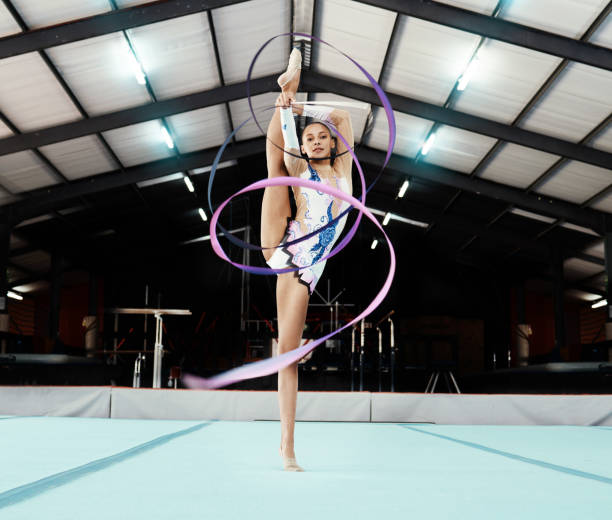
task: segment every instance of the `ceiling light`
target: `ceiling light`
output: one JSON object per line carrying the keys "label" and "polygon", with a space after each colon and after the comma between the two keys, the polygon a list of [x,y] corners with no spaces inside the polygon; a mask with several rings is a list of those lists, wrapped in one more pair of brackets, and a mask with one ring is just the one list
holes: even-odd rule
{"label": "ceiling light", "polygon": [[127,45],[128,49],[128,53],[127,54],[130,67],[139,84],[143,85],[146,84],[146,77],[143,70],[141,65],[137,59],[133,51],[129,45]]}
{"label": "ceiling light", "polygon": [[199,213],[203,221],[207,221],[208,220],[206,214],[202,208],[199,208]]}
{"label": "ceiling light", "polygon": [[[191,175],[206,173],[212,171],[212,165],[204,167],[197,168],[190,170]],[[226,161],[220,162],[217,165],[217,170],[228,167],[237,165],[239,163],[235,160],[230,160]]]}
{"label": "ceiling light", "polygon": [[474,58],[470,63],[463,74],[460,78],[457,86],[457,90],[462,91],[464,90],[479,66],[479,62],[478,58]]}
{"label": "ceiling light", "polygon": [[23,296],[17,293],[12,291],[8,291],[7,294],[8,297],[14,299],[19,300],[23,300]]}
{"label": "ceiling light", "polygon": [[436,135],[435,133],[432,133],[428,138],[422,147],[421,152],[422,156],[427,155],[427,154],[433,145],[434,141],[435,141]]}
{"label": "ceiling light", "polygon": [[603,299],[591,305],[591,308],[595,309],[607,305],[607,300],[605,299]]}
{"label": "ceiling light", "polygon": [[376,248],[378,243],[378,240],[376,239],[374,239],[371,245],[371,248],[372,250]]}
{"label": "ceiling light", "polygon": [[393,219],[404,223],[418,227],[425,228],[429,227],[429,223],[424,222],[411,219],[399,216],[394,214]]}
{"label": "ceiling light", "polygon": [[195,191],[193,184],[191,180],[188,176],[185,175],[184,177],[184,181],[189,191],[192,193]]}
{"label": "ceiling light", "polygon": [[160,128],[163,140],[165,141],[167,145],[170,149],[174,148],[174,143],[168,131],[164,125],[161,125]]}
{"label": "ceiling light", "polygon": [[399,198],[403,198],[409,186],[409,181],[407,180],[405,180],[402,185],[399,191],[398,196]]}
{"label": "ceiling light", "polygon": [[[204,236],[189,240],[183,242],[182,241],[180,245],[187,245],[204,241],[206,241],[210,240],[210,235],[205,235],[207,236]],[[248,228],[246,227],[240,227],[242,228],[238,228],[230,230],[229,233],[233,234],[244,231]],[[224,233],[218,233],[217,236],[219,237],[224,236]]]}
{"label": "ceiling light", "polygon": [[390,220],[391,218],[391,213],[389,212],[387,212],[384,217],[382,224],[384,226],[386,226]]}

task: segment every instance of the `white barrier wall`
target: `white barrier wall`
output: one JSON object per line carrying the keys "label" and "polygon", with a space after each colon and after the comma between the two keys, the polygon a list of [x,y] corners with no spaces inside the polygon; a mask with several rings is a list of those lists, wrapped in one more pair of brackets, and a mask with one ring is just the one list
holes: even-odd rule
{"label": "white barrier wall", "polygon": [[63,416],[109,418],[110,412],[111,387],[65,387],[43,386],[18,386],[14,387],[8,386],[4,387],[0,386],[0,414],[23,416]]}
{"label": "white barrier wall", "polygon": [[[427,422],[439,424],[541,425],[581,425],[612,426],[612,395],[540,395],[418,394],[347,392],[298,392],[297,421],[397,422]],[[221,390],[209,391],[96,387],[0,387],[0,415],[35,416],[39,415],[155,419],[204,420],[279,420],[277,391],[241,391]]]}
{"label": "white barrier wall", "polygon": [[[231,391],[223,390],[207,391],[113,388],[111,399],[111,417],[118,418],[203,420],[279,420],[277,392],[263,391]],[[296,416],[297,420],[308,421],[335,421],[370,422],[370,394],[365,392],[359,393],[329,392],[298,392]]]}
{"label": "white barrier wall", "polygon": [[612,395],[524,395],[502,394],[497,395],[479,394],[386,394],[372,393],[371,397],[372,403],[372,422],[429,422],[439,424],[536,425],[612,425]]}

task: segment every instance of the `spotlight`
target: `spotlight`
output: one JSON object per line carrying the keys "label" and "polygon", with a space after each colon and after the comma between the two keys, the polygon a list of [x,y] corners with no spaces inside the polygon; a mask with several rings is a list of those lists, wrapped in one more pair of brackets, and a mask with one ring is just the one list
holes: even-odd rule
{"label": "spotlight", "polygon": [[376,239],[374,239],[371,245],[371,248],[372,250],[376,248],[378,243],[378,240]]}
{"label": "spotlight", "polygon": [[591,306],[593,309],[605,306],[606,304],[607,306],[607,301],[606,299],[602,299],[595,303]]}
{"label": "spotlight", "polygon": [[208,220],[206,214],[202,208],[199,208],[198,210],[201,217],[203,221],[207,221]]}
{"label": "spotlight", "polygon": [[389,212],[387,212],[384,217],[382,224],[384,226],[386,226],[390,220],[391,218],[391,213]]}

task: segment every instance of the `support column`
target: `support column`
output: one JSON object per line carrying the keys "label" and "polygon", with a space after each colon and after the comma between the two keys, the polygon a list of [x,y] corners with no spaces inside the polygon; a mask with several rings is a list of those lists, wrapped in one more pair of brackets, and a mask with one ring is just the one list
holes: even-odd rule
{"label": "support column", "polygon": [[89,292],[88,313],[83,320],[83,325],[85,328],[85,348],[87,357],[94,357],[97,344],[98,323],[97,318],[97,278],[94,272],[90,272],[89,281]]}
{"label": "support column", "polygon": [[[527,366],[529,363],[530,347],[529,338],[532,333],[531,325],[527,323],[526,313],[525,290],[525,282],[523,281],[516,286],[516,306],[517,316],[516,345],[516,360],[513,364],[516,366]],[[508,355],[508,367],[510,367],[512,362],[510,352]]]}
{"label": "support column", "polygon": [[0,223],[0,354],[6,353],[7,347],[7,337],[9,329],[8,300],[7,294],[9,287],[8,283],[7,270],[10,247],[10,226],[6,223]]}
{"label": "support column", "polygon": [[551,361],[561,361],[561,351],[565,348],[566,344],[565,314],[564,297],[564,278],[563,263],[564,261],[562,251],[560,247],[555,247],[553,251],[553,273],[554,287],[553,291],[554,307],[555,335],[554,347],[551,356]]}
{"label": "support column", "polygon": [[[612,287],[611,279],[612,273],[612,231],[606,231],[604,238],[605,267],[606,273],[606,288],[607,310],[605,330],[607,340],[612,340],[612,293],[611,295]],[[608,347],[608,360],[612,362],[612,347]]]}
{"label": "support column", "polygon": [[60,301],[61,289],[62,264],[63,262],[61,253],[59,249],[54,249],[52,253],[51,264],[51,277],[50,300],[49,323],[49,338],[54,344],[59,336]]}

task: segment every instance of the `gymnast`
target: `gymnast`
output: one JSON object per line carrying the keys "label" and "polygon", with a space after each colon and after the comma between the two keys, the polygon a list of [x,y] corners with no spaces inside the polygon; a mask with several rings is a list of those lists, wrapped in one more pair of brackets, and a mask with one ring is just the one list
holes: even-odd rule
{"label": "gymnast", "polygon": [[[297,271],[278,274],[276,292],[279,355],[299,347],[305,323],[309,299],[322,273],[325,261],[313,264],[328,254],[342,231],[346,216],[316,235],[298,243],[274,249],[278,245],[290,242],[319,229],[339,215],[348,205],[329,195],[310,189],[293,187],[297,211],[292,220],[288,189],[285,185],[265,187],[261,213],[261,243],[265,260],[271,268],[303,267]],[[294,104],[300,79],[301,55],[298,49],[292,49],[287,70],[277,79],[282,91],[276,101],[274,114],[268,128],[266,149],[268,178],[289,175],[327,184],[352,195],[352,158],[345,145],[334,136],[327,125],[333,126],[353,148],[353,134],[349,112],[320,106]],[[281,430],[280,453],[285,471],[304,471],[296,462],[294,447],[294,436],[298,383],[298,362],[278,371],[278,390]],[[293,114],[304,115],[320,121],[307,124],[302,133],[302,146],[298,142]]]}

